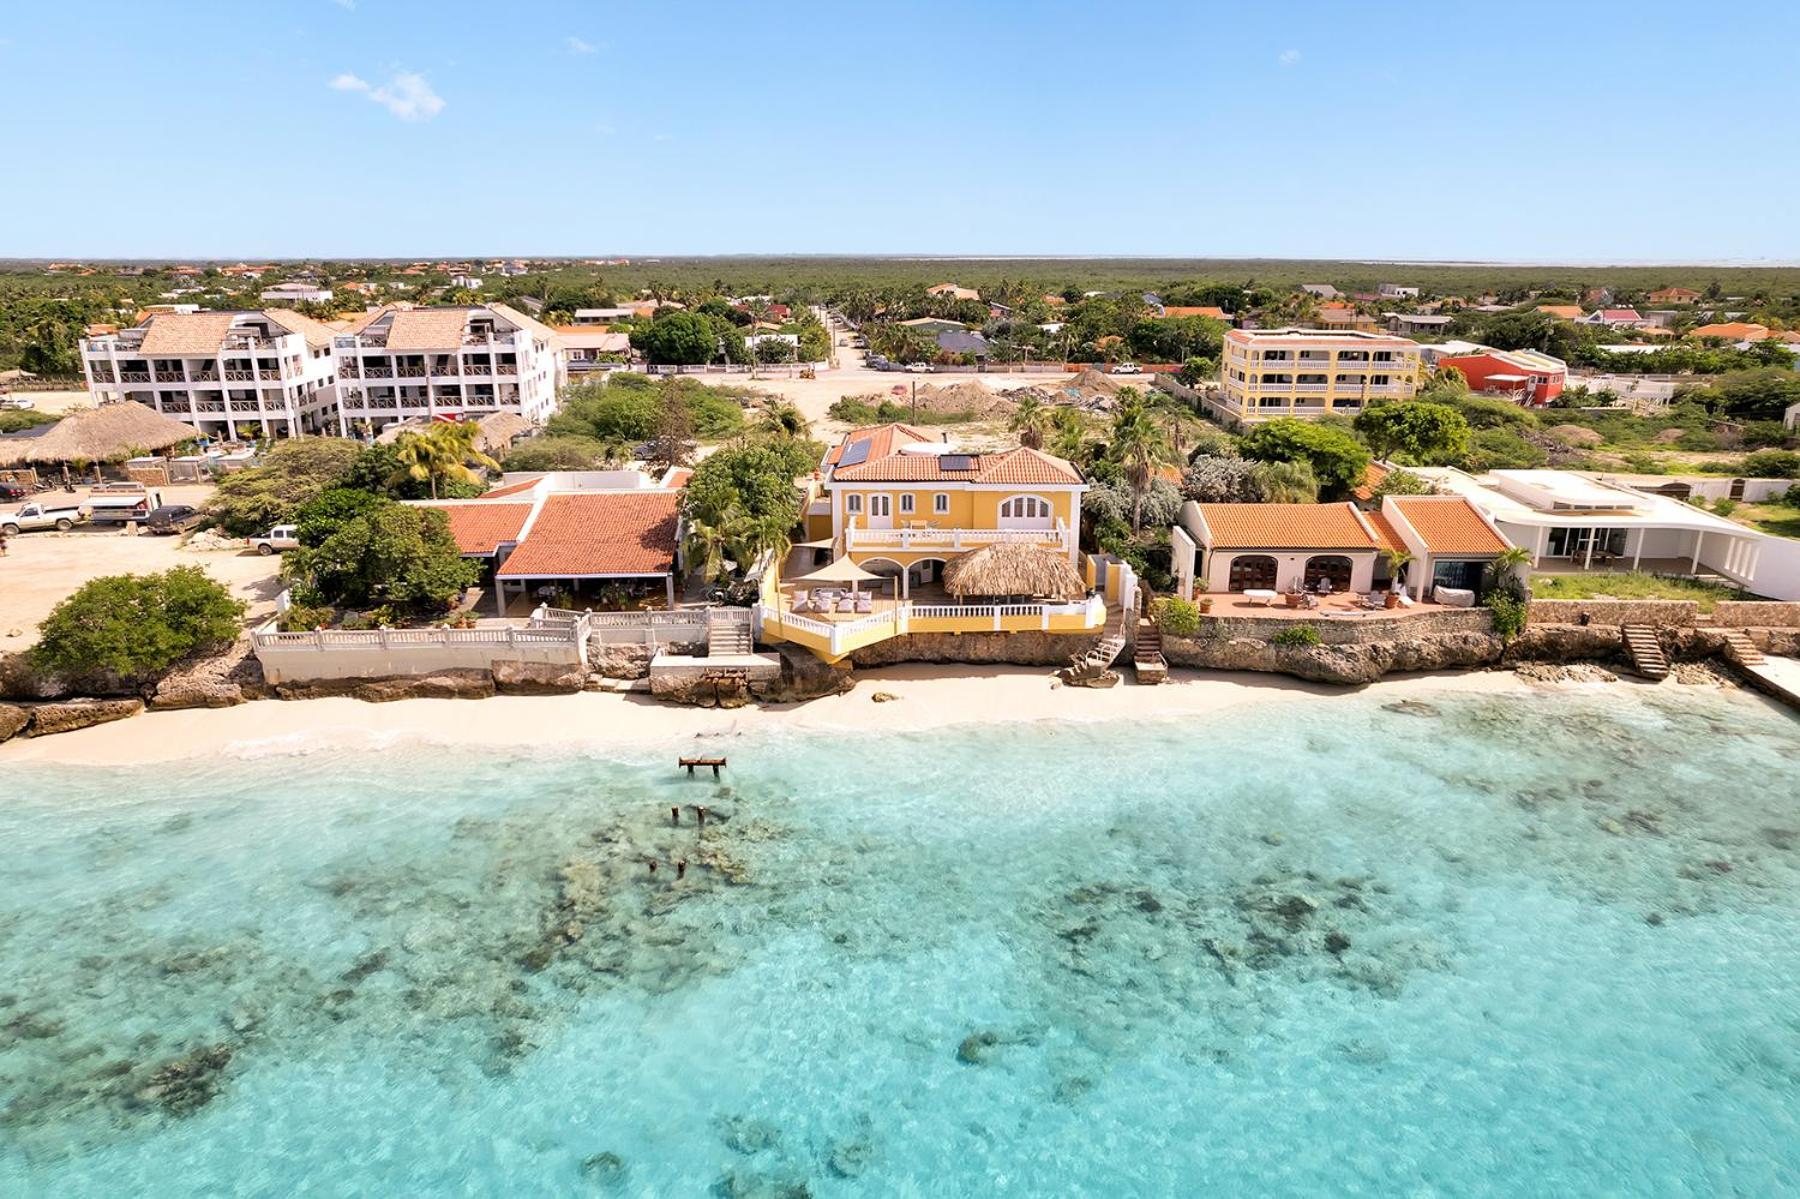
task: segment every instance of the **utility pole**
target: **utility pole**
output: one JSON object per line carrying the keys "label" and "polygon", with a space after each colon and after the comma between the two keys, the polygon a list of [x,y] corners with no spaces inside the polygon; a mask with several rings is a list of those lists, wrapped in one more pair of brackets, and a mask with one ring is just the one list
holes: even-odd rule
{"label": "utility pole", "polygon": [[912,423],[916,424],[918,419],[917,412],[917,391],[918,383],[915,378],[911,383],[911,419]]}

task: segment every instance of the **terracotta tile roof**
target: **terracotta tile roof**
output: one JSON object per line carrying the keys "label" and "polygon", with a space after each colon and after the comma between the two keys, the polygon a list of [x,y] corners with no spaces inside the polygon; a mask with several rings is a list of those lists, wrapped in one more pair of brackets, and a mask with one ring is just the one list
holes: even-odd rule
{"label": "terracotta tile roof", "polygon": [[499,568],[499,577],[580,577],[666,573],[674,570],[676,543],[678,492],[646,489],[638,492],[602,492],[555,494],[546,498],[524,541]]}
{"label": "terracotta tile roof", "polygon": [[393,315],[385,347],[390,351],[413,352],[437,350],[452,351],[460,348],[470,312],[467,308],[421,309],[396,311]]}
{"label": "terracotta tile roof", "polygon": [[1365,518],[1373,529],[1383,549],[1400,549],[1404,547],[1404,542],[1384,515],[1378,511],[1364,513]]}
{"label": "terracotta tile roof", "polygon": [[290,309],[272,308],[264,310],[265,316],[273,323],[291,333],[300,334],[311,348],[317,349],[330,348],[336,332],[325,324]]}
{"label": "terracotta tile roof", "polygon": [[[910,454],[895,453],[854,466],[833,470],[833,482],[960,482],[980,484],[1065,486],[1082,484],[1083,480],[1078,470],[1065,461],[1023,446],[998,453],[958,455]],[[944,460],[957,457],[968,464],[966,469],[945,469]]]}
{"label": "terracotta tile roof", "polygon": [[523,312],[503,303],[492,303],[488,308],[516,326],[529,332],[536,338],[553,341],[555,334],[551,328]]}
{"label": "terracotta tile roof", "polygon": [[835,465],[850,445],[866,438],[871,442],[866,460],[884,458],[893,453],[896,446],[936,440],[933,436],[912,426],[900,423],[890,423],[882,425],[855,428],[845,434],[841,441],[832,449],[827,459],[828,464]]}
{"label": "terracotta tile roof", "polygon": [[1371,461],[1365,468],[1361,482],[1351,493],[1357,499],[1366,501],[1373,498],[1374,489],[1391,473],[1390,468],[1380,463]]}
{"label": "terracotta tile roof", "polygon": [[1328,504],[1221,503],[1197,505],[1210,533],[1208,549],[1371,550],[1383,548],[1383,543],[1350,502]]}
{"label": "terracotta tile roof", "polygon": [[209,355],[217,353],[235,321],[236,314],[229,312],[199,312],[190,314],[163,313],[153,314],[149,319],[148,328],[141,345],[141,353],[148,355]]}
{"label": "terracotta tile roof", "polygon": [[1739,341],[1757,341],[1766,339],[1769,335],[1769,329],[1761,324],[1745,322],[1726,322],[1699,326],[1690,331],[1690,336],[1698,338],[1718,338]]}
{"label": "terracotta tile roof", "polygon": [[479,498],[483,500],[493,500],[530,491],[540,482],[540,478],[534,478],[521,482],[507,485],[493,489],[485,493]]}
{"label": "terracotta tile roof", "polygon": [[1680,287],[1671,287],[1651,291],[1648,295],[1652,301],[1670,301],[1694,299],[1700,298],[1702,292]]}
{"label": "terracotta tile roof", "polygon": [[1084,482],[1080,472],[1068,461],[1025,447],[1018,447],[996,454],[978,456],[979,468],[976,481],[981,483],[1016,484],[1079,484]]}
{"label": "terracotta tile roof", "polygon": [[1600,310],[1598,314],[1603,320],[1614,321],[1637,321],[1642,319],[1639,313],[1634,308],[1606,308]]}
{"label": "terracotta tile roof", "polygon": [[1399,514],[1418,534],[1431,554],[1498,554],[1509,548],[1509,543],[1490,527],[1466,498],[1459,496],[1439,497],[1413,496],[1409,497],[1392,497],[1388,501]]}
{"label": "terracotta tile roof", "polygon": [[1217,306],[1165,306],[1160,316],[1167,318],[1206,317],[1228,323],[1231,317]]}
{"label": "terracotta tile roof", "polygon": [[516,541],[532,510],[532,503],[490,503],[475,501],[443,505],[438,508],[449,519],[450,531],[463,555],[492,556],[501,542]]}
{"label": "terracotta tile roof", "polygon": [[1575,320],[1583,316],[1583,309],[1578,305],[1564,305],[1542,304],[1537,306],[1536,311],[1557,317],[1562,319]]}

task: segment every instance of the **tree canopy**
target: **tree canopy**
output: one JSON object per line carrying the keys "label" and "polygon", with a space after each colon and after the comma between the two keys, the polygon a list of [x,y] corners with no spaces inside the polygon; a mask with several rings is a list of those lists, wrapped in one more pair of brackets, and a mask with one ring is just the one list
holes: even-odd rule
{"label": "tree canopy", "polygon": [[225,533],[241,536],[255,535],[292,518],[301,506],[344,479],[364,449],[355,441],[333,438],[307,438],[275,442],[263,455],[258,465],[222,478],[207,505],[207,511]]}
{"label": "tree canopy", "polygon": [[40,640],[30,653],[46,669],[66,676],[108,672],[128,681],[142,681],[166,670],[193,653],[229,642],[237,635],[245,605],[197,566],[186,566],[155,574],[110,576],[90,580],[58,604],[40,626]]}
{"label": "tree canopy", "polygon": [[1280,418],[1253,427],[1241,437],[1242,452],[1248,457],[1267,462],[1305,461],[1310,465],[1319,482],[1324,498],[1331,499],[1340,497],[1359,484],[1371,459],[1370,450],[1349,431],[1332,425],[1289,418]]}
{"label": "tree canopy", "polygon": [[1422,465],[1446,464],[1461,460],[1466,454],[1470,437],[1470,425],[1458,409],[1449,405],[1414,399],[1406,402],[1372,404],[1354,417],[1354,427],[1379,458],[1402,457],[1409,462]]}
{"label": "tree canopy", "polygon": [[283,575],[303,589],[304,601],[364,607],[382,605],[417,613],[441,612],[480,577],[479,565],[462,558],[443,511],[380,500],[336,528],[318,546],[289,552]]}

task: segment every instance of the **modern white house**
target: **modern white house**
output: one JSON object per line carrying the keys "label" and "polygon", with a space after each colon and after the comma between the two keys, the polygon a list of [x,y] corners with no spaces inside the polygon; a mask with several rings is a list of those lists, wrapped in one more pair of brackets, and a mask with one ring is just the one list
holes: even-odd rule
{"label": "modern white house", "polygon": [[1682,501],[1566,470],[1496,470],[1477,476],[1450,467],[1409,467],[1409,471],[1432,482],[1441,492],[1464,497],[1481,510],[1507,540],[1531,552],[1533,570],[1556,572],[1598,570],[1642,570],[1685,575],[1711,572],[1754,591],[1763,548],[1776,539]]}
{"label": "modern white house", "polygon": [[393,422],[410,418],[458,419],[505,411],[539,424],[555,410],[557,392],[567,379],[564,358],[555,331],[505,304],[470,307],[384,308],[371,311],[333,339],[337,370],[339,407],[345,433],[374,432]]}
{"label": "modern white house", "polygon": [[133,400],[194,426],[203,435],[231,440],[249,437],[295,437],[310,433],[339,433],[332,328],[291,310],[274,308],[257,311],[152,312],[136,326],[118,330],[96,326],[80,343],[86,387],[99,401]]}
{"label": "modern white house", "polygon": [[323,303],[332,300],[333,290],[306,282],[291,281],[277,284],[263,290],[259,296],[265,304],[282,305],[303,302]]}

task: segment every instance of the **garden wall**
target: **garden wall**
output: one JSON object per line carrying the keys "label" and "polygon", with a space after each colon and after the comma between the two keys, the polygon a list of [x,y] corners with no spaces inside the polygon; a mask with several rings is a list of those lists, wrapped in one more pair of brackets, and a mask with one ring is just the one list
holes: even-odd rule
{"label": "garden wall", "polygon": [[1534,599],[1529,602],[1528,624],[1579,624],[1581,615],[1586,615],[1591,623],[1608,625],[1637,624],[1655,627],[1693,627],[1697,621],[1699,606],[1697,601],[1588,599],[1580,600],[1556,600]]}
{"label": "garden wall", "polygon": [[1800,628],[1800,603],[1768,601],[1719,601],[1711,615],[1712,624],[1728,627]]}
{"label": "garden wall", "polygon": [[1278,632],[1307,623],[1318,630],[1322,645],[1366,644],[1453,633],[1491,633],[1493,616],[1485,607],[1425,612],[1387,611],[1346,616],[1325,616],[1309,620],[1276,617],[1234,616],[1202,616],[1198,638],[1270,640]]}

